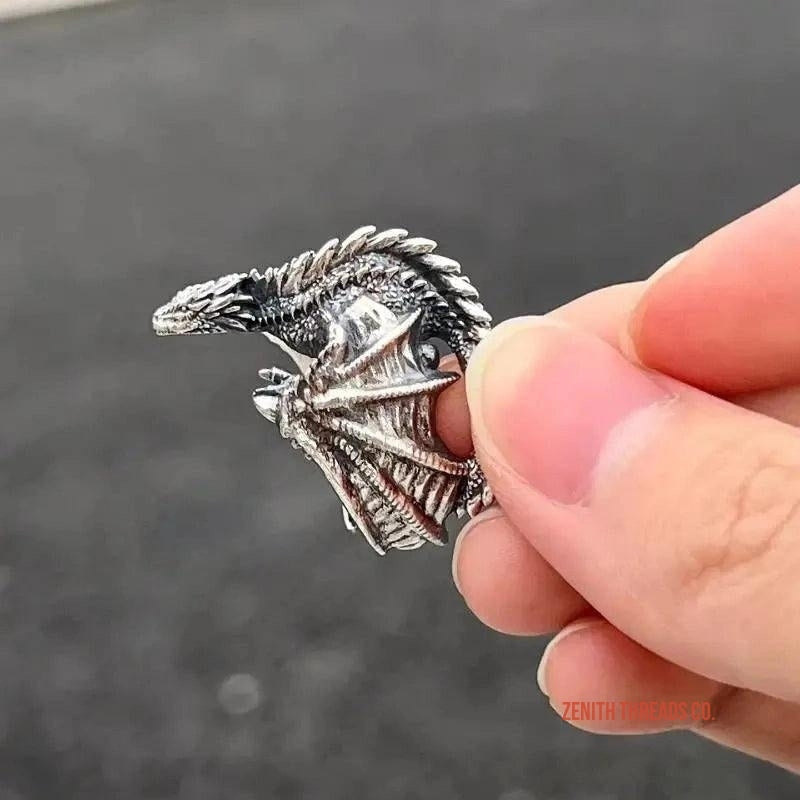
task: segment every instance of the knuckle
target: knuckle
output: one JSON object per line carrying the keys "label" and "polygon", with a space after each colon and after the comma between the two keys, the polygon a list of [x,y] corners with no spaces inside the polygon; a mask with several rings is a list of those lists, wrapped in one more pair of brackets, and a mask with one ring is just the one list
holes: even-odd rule
{"label": "knuckle", "polygon": [[749,584],[755,586],[772,583],[777,572],[785,567],[792,550],[791,542],[800,529],[800,461],[795,462],[772,449],[755,446],[763,443],[752,442],[743,447],[740,441],[716,449],[700,467],[702,474],[690,476],[695,486],[706,486],[702,494],[687,488],[687,496],[696,498],[684,504],[685,533],[677,538],[681,552],[678,557],[679,574],[683,583],[701,592],[708,584],[732,583],[740,589]]}

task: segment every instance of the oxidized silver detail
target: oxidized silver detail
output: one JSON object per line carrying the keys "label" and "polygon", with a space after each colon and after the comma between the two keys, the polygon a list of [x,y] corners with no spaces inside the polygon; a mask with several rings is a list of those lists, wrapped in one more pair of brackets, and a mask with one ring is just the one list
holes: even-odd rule
{"label": "oxidized silver detail", "polygon": [[260,331],[291,355],[301,372],[296,376],[273,367],[259,372],[267,385],[253,392],[258,412],[278,425],[280,433],[320,467],[342,502],[346,528],[360,530],[377,552],[446,543],[445,519],[453,511],[475,515],[493,499],[475,458],[460,459],[449,453],[434,431],[434,399],[459,376],[438,370],[438,350],[430,340],[441,340],[452,350],[463,370],[477,342],[488,331],[491,319],[479,302],[478,292],[461,272],[459,263],[434,253],[436,243],[395,228],[382,232],[368,226],[292,259],[281,267],[224,276],[216,280],[187,287],[153,314],[153,327],[159,335]]}

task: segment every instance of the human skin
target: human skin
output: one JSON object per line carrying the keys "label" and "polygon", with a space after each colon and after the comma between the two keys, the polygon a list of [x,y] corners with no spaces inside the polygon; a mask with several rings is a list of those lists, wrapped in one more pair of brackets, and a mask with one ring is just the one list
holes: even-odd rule
{"label": "human skin", "polygon": [[457,453],[474,446],[499,504],[470,522],[460,534],[453,555],[453,577],[469,608],[489,627],[514,635],[554,634],[538,670],[540,686],[559,713],[569,701],[666,701],[711,703],[713,720],[583,719],[572,723],[598,733],[638,733],[688,727],[709,738],[800,772],[800,431],[800,189],[796,188],[709,236],[643,282],[601,289],[542,317],[523,318],[502,323],[479,345],[462,383],[441,398],[436,414],[441,435]]}

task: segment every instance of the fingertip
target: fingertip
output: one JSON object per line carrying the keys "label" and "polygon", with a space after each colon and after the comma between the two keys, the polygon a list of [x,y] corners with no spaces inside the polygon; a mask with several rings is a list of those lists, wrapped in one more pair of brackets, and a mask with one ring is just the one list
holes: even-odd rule
{"label": "fingertip", "polygon": [[624,330],[623,322],[627,321],[631,310],[637,303],[645,287],[645,281],[610,285],[579,297],[552,311],[548,315],[601,339],[615,348],[619,348],[620,331]]}
{"label": "fingertip", "polygon": [[645,287],[627,315],[623,317],[622,323],[618,332],[618,343],[620,351],[632,363],[641,365],[645,363],[639,354],[639,344],[641,337],[642,320],[644,316],[648,301],[648,295],[652,287],[679,265],[690,251],[687,249],[675,255],[669,259],[659,268],[653,274],[645,283]]}
{"label": "fingertip", "polygon": [[503,512],[498,506],[494,505],[489,508],[467,522],[458,534],[453,548],[451,564],[453,582],[460,594],[464,595],[459,576],[459,566],[461,558],[461,554],[468,536],[477,529],[483,530],[485,526],[490,524],[491,522],[499,517],[503,517]]}
{"label": "fingertip", "polygon": [[800,209],[800,187],[796,187],[708,235],[681,257],[661,269],[648,281],[648,287],[625,324],[621,344],[624,352],[648,367],[705,390],[723,396],[771,388],[800,381],[800,336],[796,322],[796,310],[800,301],[800,274],[795,267],[800,256],[800,229],[796,223]]}
{"label": "fingertip", "polygon": [[549,318],[533,318],[510,326],[485,343],[475,371],[468,371],[468,392],[478,455],[497,496],[511,513],[520,500],[534,492],[560,504],[573,505],[585,498],[590,489],[598,459],[612,431],[644,409],[665,399],[669,395],[649,375],[632,365],[607,343]]}
{"label": "fingertip", "polygon": [[502,633],[529,636],[552,632],[589,611],[588,604],[541,556],[513,526],[504,514],[495,507],[478,516],[467,525],[456,540],[452,567],[454,583],[472,612],[487,626]]}
{"label": "fingertip", "polygon": [[718,691],[720,684],[663,659],[629,638],[604,619],[579,620],[558,634],[547,647],[541,661],[537,677],[553,708],[570,724],[583,730],[598,733],[634,734],[693,727],[699,704],[708,704]]}
{"label": "fingertip", "polygon": [[563,643],[565,639],[587,628],[605,622],[600,618],[594,618],[590,617],[576,620],[562,629],[549,641],[542,654],[537,671],[537,683],[541,692],[546,696],[550,698],[550,692],[548,688],[548,671],[552,656],[556,649]]}
{"label": "fingertip", "polygon": [[492,361],[503,349],[505,343],[513,338],[521,331],[526,331],[542,327],[568,327],[565,323],[556,316],[541,316],[531,315],[505,320],[490,330],[477,346],[467,366],[466,377],[466,392],[468,404],[472,411],[480,405],[484,374]]}

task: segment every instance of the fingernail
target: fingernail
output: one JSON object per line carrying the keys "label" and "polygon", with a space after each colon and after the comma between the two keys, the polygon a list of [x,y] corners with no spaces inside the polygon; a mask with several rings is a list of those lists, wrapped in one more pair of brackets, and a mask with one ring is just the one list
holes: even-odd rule
{"label": "fingernail", "polygon": [[604,621],[598,618],[591,618],[589,619],[577,620],[564,628],[550,640],[543,653],[537,671],[537,683],[542,693],[549,698],[550,696],[547,686],[547,671],[549,662],[556,647],[567,638],[572,635],[587,628],[603,623]]}
{"label": "fingernail", "polygon": [[683,259],[689,251],[688,249],[675,255],[669,259],[649,277],[648,283],[653,283],[661,278],[676,267]]}
{"label": "fingernail", "polygon": [[462,546],[467,536],[471,532],[480,526],[503,515],[503,513],[499,506],[492,506],[467,522],[459,533],[454,545],[452,556],[452,578],[458,592],[463,595],[458,573],[459,555]]}
{"label": "fingernail", "polygon": [[637,351],[636,344],[643,311],[646,305],[646,299],[651,287],[679,265],[690,251],[688,249],[675,255],[666,262],[649,277],[640,299],[632,309],[628,317],[624,320],[619,333],[619,347],[623,354],[634,363],[642,363]]}
{"label": "fingernail", "polygon": [[600,340],[547,318],[532,317],[499,327],[482,342],[468,366],[467,388],[476,444],[488,472],[511,469],[519,478],[551,499],[561,503],[574,503],[584,499],[591,487],[594,468],[612,431],[640,410],[666,399],[670,395],[645,372],[629,363],[618,351]]}

